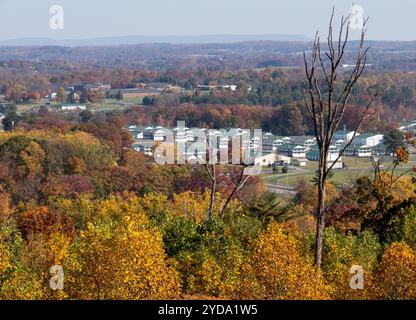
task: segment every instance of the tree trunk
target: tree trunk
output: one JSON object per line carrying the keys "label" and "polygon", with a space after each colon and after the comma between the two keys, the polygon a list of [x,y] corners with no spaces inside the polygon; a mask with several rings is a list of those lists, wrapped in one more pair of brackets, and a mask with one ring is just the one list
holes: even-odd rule
{"label": "tree trunk", "polygon": [[208,215],[208,219],[212,221],[214,208],[215,201],[216,183],[216,179],[214,178],[212,181],[211,192],[210,203]]}
{"label": "tree trunk", "polygon": [[[325,206],[326,186],[326,176],[321,169],[319,174],[318,189],[318,197],[317,218],[316,235],[315,244],[316,248],[315,253],[315,266],[317,269],[321,269],[322,260],[323,242],[325,226],[325,216],[326,210]],[[323,161],[322,165],[326,168],[326,161]]]}

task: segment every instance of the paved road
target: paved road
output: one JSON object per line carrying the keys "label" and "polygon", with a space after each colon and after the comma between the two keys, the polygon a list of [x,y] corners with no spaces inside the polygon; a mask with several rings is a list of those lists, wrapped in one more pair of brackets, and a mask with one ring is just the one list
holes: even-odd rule
{"label": "paved road", "polygon": [[288,194],[295,195],[296,193],[296,188],[281,184],[267,184],[267,187],[269,192],[273,192],[279,194]]}

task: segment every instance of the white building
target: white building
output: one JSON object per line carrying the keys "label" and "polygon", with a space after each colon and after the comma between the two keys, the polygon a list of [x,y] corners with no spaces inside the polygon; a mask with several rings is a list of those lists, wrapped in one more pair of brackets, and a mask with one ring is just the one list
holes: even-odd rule
{"label": "white building", "polygon": [[223,85],[222,88],[225,89],[230,89],[232,91],[236,91],[238,87],[237,85]]}
{"label": "white building", "polygon": [[[335,132],[333,138],[335,141],[340,140],[349,141],[353,138],[354,134],[354,131],[346,130],[340,130]],[[357,132],[356,137],[360,134],[358,133]]]}
{"label": "white building", "polygon": [[[339,151],[338,147],[334,146],[330,146],[327,158],[328,163],[329,162],[331,162],[336,161],[339,155]],[[307,159],[311,161],[318,161],[320,156],[318,148],[314,148],[307,152]]]}
{"label": "white building", "polygon": [[274,164],[277,160],[277,156],[275,153],[271,153],[260,157],[256,157],[254,160],[254,164],[256,165],[263,166],[268,166]]}
{"label": "white building", "polygon": [[57,98],[57,93],[55,92],[53,92],[51,93],[45,97],[47,98],[45,99],[54,100]]}
{"label": "white building", "polygon": [[399,130],[404,131],[410,130],[414,130],[416,127],[416,121],[412,121],[410,122],[402,122],[400,125]]}
{"label": "white building", "polygon": [[219,144],[219,149],[228,149],[229,145],[229,141],[231,140],[226,137],[224,137],[220,139]]}
{"label": "white building", "polygon": [[346,141],[342,139],[337,140],[335,142],[335,146],[340,147],[344,145],[345,145]]}
{"label": "white building", "polygon": [[152,156],[153,154],[153,150],[151,146],[141,145],[136,145],[132,147],[135,151],[140,152],[148,156]]}
{"label": "white building", "polygon": [[307,165],[308,161],[306,158],[294,158],[292,159],[293,165],[301,167],[305,167]]}
{"label": "white building", "polygon": [[277,152],[281,154],[285,155],[289,157],[296,158],[306,158],[306,149],[304,146],[298,145],[286,144],[281,145],[277,146]]}
{"label": "white building", "polygon": [[187,141],[186,133],[186,129],[184,128],[174,128],[173,130],[175,138],[175,142],[178,143],[186,143]]}
{"label": "white building", "polygon": [[186,134],[186,138],[187,142],[194,142],[195,140],[195,136],[193,131],[191,130],[187,130],[185,136]]}
{"label": "white building", "polygon": [[292,157],[297,158],[304,158],[306,157],[305,148],[302,146],[295,146],[292,150]]}
{"label": "white building", "polygon": [[[332,166],[335,161],[337,161],[333,167],[333,169],[339,169],[343,167],[342,158],[341,156],[338,160],[339,154],[339,148],[336,146],[330,146],[327,158],[327,165],[328,167]],[[317,147],[313,147],[310,151],[307,152],[307,159],[311,161],[318,161],[320,156],[319,151]]]}
{"label": "white building", "polygon": [[61,104],[60,110],[65,111],[73,111],[82,110],[86,110],[86,105],[78,104],[63,104],[62,106]]}
{"label": "white building", "polygon": [[284,137],[283,139],[282,137],[282,141],[286,144],[287,143],[292,143],[292,141],[293,143],[292,138],[288,137]]}
{"label": "white building", "polygon": [[278,148],[278,146],[280,146],[284,144],[285,144],[283,140],[279,139],[278,139],[274,141],[272,145],[272,151],[276,151]]}
{"label": "white building", "polygon": [[372,151],[371,147],[366,145],[363,145],[359,147],[358,152],[358,157],[371,157],[372,155]]}
{"label": "white building", "polygon": [[[330,146],[329,148],[328,157],[327,161],[330,162],[336,161],[339,156],[340,151],[338,147],[336,146]],[[342,158],[338,159],[341,160],[341,159]]]}
{"label": "white building", "polygon": [[365,145],[352,144],[345,149],[344,154],[346,156],[353,156],[362,158],[363,157],[371,157],[372,155],[372,147]]}
{"label": "white building", "polygon": [[309,139],[304,142],[304,146],[307,148],[311,148],[312,146],[316,145],[316,138],[312,138],[310,139]]}
{"label": "white building", "polygon": [[154,132],[153,140],[156,141],[164,141],[165,139],[165,131],[163,129],[159,129]]}
{"label": "white building", "polygon": [[356,137],[355,136],[354,142],[360,145],[364,145],[366,146],[373,147],[381,143],[384,137],[382,134],[364,133],[360,135]]}
{"label": "white building", "polygon": [[289,165],[291,162],[291,158],[283,155],[276,154],[276,162],[280,165]]}

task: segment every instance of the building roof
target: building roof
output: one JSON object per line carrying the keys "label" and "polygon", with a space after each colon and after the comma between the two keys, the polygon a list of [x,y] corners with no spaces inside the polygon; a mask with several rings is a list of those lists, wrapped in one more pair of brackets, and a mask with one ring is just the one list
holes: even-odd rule
{"label": "building roof", "polygon": [[367,148],[371,149],[374,148],[366,145],[365,145],[354,143],[350,145],[349,145],[347,149],[348,150],[358,150],[362,148]]}
{"label": "building roof", "polygon": [[277,146],[277,149],[280,151],[291,151],[296,148],[297,149],[301,148],[304,149],[304,146],[302,145],[286,144],[281,145]]}
{"label": "building roof", "polygon": [[405,127],[414,126],[416,125],[416,121],[404,121],[406,122],[401,122],[400,125],[400,127]]}
{"label": "building roof", "polygon": [[84,106],[85,108],[86,104],[82,103],[64,103],[60,105],[62,106],[60,107],[64,107],[77,106]]}
{"label": "building roof", "polygon": [[263,134],[262,142],[265,144],[270,143],[268,144],[272,144],[275,140],[276,141],[277,136],[276,136],[272,134],[265,134],[264,136]]}
{"label": "building roof", "polygon": [[313,140],[316,138],[313,136],[293,136],[291,138],[294,144],[304,145],[308,140]]}
{"label": "building roof", "polygon": [[350,130],[338,130],[333,134],[338,135],[344,135],[352,133],[354,133],[354,131]]}
{"label": "building roof", "polygon": [[364,139],[380,135],[384,136],[380,133],[363,133],[358,136],[355,137],[358,138],[364,138]]}

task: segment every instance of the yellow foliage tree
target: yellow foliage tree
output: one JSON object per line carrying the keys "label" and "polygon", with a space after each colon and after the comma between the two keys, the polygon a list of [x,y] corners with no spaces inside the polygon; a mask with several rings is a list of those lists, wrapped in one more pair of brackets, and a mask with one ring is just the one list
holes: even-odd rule
{"label": "yellow foliage tree", "polygon": [[[66,272],[65,281],[65,290],[70,298],[81,299],[164,299],[177,297],[180,291],[179,278],[177,273],[165,256],[161,236],[158,231],[149,226],[148,220],[144,214],[120,207],[120,219],[101,218],[93,223],[88,223],[87,229],[81,233],[80,237],[73,247],[69,256],[64,264]],[[115,200],[108,200],[105,204],[106,208],[116,205]]]}
{"label": "yellow foliage tree", "polygon": [[404,243],[394,243],[385,251],[377,271],[373,279],[377,280],[373,285],[374,296],[383,299],[416,299],[416,250]]}
{"label": "yellow foliage tree", "polygon": [[[295,199],[296,204],[299,204],[303,206],[303,208],[308,209],[310,214],[315,214],[317,200],[318,198],[318,187],[305,180],[301,180],[298,185],[297,192]],[[338,197],[338,193],[336,188],[331,182],[327,182],[326,188],[327,190],[325,199],[326,203],[330,203],[334,198]]]}
{"label": "yellow foliage tree", "polygon": [[[178,194],[174,194],[173,201],[169,203],[171,213],[173,217],[182,217],[195,223],[199,224],[207,220],[208,216],[208,212],[210,204],[210,193],[207,189],[203,193],[193,192],[189,191]],[[221,193],[217,193],[215,198],[214,209],[214,214],[218,216],[219,211],[225,203],[225,198]],[[228,212],[234,212],[239,209],[240,204],[238,200],[234,199],[229,206]]]}
{"label": "yellow foliage tree", "polygon": [[172,213],[174,217],[183,217],[193,222],[198,224],[206,220],[209,206],[209,194],[206,190],[203,194],[189,191],[179,194],[175,194],[173,198]]}
{"label": "yellow foliage tree", "polygon": [[241,251],[238,247],[229,244],[226,249],[228,251],[222,256],[214,256],[209,252],[208,248],[202,248],[198,253],[189,253],[181,260],[180,270],[185,279],[188,293],[193,294],[202,294],[215,297],[229,298],[234,296],[239,289],[241,277],[241,269],[244,261],[244,257]]}
{"label": "yellow foliage tree", "polygon": [[21,254],[24,243],[18,232],[13,228],[5,227],[0,229],[0,300],[25,300],[40,299],[44,298],[44,289],[36,277],[24,263]]}
{"label": "yellow foliage tree", "polygon": [[19,154],[22,163],[18,167],[22,173],[26,173],[29,179],[34,178],[36,174],[42,170],[42,162],[45,158],[46,155],[42,148],[37,142],[31,141],[27,147]]}
{"label": "yellow foliage tree", "polygon": [[11,255],[8,249],[4,244],[0,243],[0,278],[12,267],[11,262]]}
{"label": "yellow foliage tree", "polygon": [[1,223],[9,218],[13,212],[11,196],[8,193],[3,191],[3,188],[0,184],[0,223]]}
{"label": "yellow foliage tree", "polygon": [[[369,232],[364,232],[359,235],[350,234],[346,235],[337,232],[334,228],[330,227],[325,232],[323,260],[323,265],[322,269],[325,280],[333,286],[331,297],[338,300],[341,299],[366,299],[371,297],[371,293],[372,273],[377,265],[379,252],[381,247],[376,236]],[[364,287],[361,289],[351,289],[350,282],[354,274],[350,272],[352,266],[360,266],[363,270]]]}
{"label": "yellow foliage tree", "polygon": [[322,277],[314,268],[310,262],[301,255],[300,247],[297,239],[289,235],[285,234],[283,226],[273,223],[259,237],[255,244],[254,249],[243,271],[244,275],[240,289],[239,296],[244,298],[257,299],[271,299],[275,300],[284,299],[329,299],[330,288],[324,284]]}

